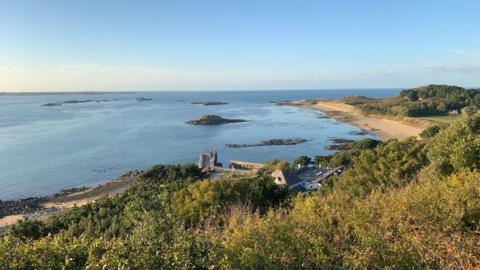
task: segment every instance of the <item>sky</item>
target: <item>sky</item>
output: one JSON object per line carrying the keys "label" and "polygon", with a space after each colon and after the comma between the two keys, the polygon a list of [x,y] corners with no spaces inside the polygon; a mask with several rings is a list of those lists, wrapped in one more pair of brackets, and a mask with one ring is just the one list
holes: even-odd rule
{"label": "sky", "polygon": [[202,1],[81,0],[0,0],[0,91],[95,91],[170,90],[238,90],[293,89],[372,88],[406,88],[433,83],[452,84],[468,87],[480,87],[480,1],[476,0],[377,0],[286,1],[282,0]]}

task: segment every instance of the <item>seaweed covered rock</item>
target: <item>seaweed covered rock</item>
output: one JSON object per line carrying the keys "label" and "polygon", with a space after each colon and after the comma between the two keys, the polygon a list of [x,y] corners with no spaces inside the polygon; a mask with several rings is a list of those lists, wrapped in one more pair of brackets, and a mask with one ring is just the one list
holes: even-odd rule
{"label": "seaweed covered rock", "polygon": [[218,125],[231,123],[235,123],[246,122],[246,120],[242,119],[228,119],[215,115],[203,115],[200,119],[187,121],[186,123],[192,125]]}

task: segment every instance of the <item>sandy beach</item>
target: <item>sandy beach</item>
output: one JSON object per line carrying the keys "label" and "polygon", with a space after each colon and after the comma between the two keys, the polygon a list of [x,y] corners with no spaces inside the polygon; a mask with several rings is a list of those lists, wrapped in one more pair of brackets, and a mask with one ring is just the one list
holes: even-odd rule
{"label": "sandy beach", "polygon": [[383,117],[375,117],[362,115],[359,109],[351,105],[334,100],[299,100],[280,103],[283,105],[288,105],[312,108],[319,110],[339,121],[351,124],[365,130],[370,131],[378,135],[381,140],[396,139],[402,140],[412,136],[417,137],[424,128],[428,126],[428,123],[413,119],[391,119]]}
{"label": "sandy beach", "polygon": [[109,182],[89,188],[83,191],[77,192],[62,196],[56,197],[53,196],[45,198],[41,205],[43,209],[33,212],[21,214],[14,214],[5,216],[0,219],[0,228],[13,224],[18,221],[25,218],[29,218],[42,219],[47,217],[64,211],[75,206],[81,206],[97,200],[106,196],[110,197],[123,192],[127,189],[134,180],[138,172],[131,172]]}

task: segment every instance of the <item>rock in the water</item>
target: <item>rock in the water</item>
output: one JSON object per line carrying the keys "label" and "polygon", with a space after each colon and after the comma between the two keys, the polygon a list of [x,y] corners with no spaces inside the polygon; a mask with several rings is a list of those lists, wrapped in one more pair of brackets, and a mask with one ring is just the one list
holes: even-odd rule
{"label": "rock in the water", "polygon": [[59,102],[53,102],[40,105],[43,106],[62,106],[64,104],[74,104],[87,103],[94,102],[98,102],[100,101],[92,100],[65,100],[67,101]]}
{"label": "rock in the water", "polygon": [[351,135],[367,135],[371,133],[365,130],[360,130],[362,131],[352,131],[348,133]]}
{"label": "rock in the water", "polygon": [[151,101],[153,99],[151,98],[140,97],[136,98],[136,101],[141,102],[147,101]]}
{"label": "rock in the water", "polygon": [[87,99],[89,100],[67,100],[62,103],[67,104],[76,104],[85,103],[96,102],[100,102],[97,100],[91,100]]}
{"label": "rock in the water", "polygon": [[331,141],[332,143],[339,144],[346,144],[355,142],[355,140],[348,139],[338,138],[332,138]]}
{"label": "rock in the water", "polygon": [[263,146],[284,145],[294,145],[303,143],[307,141],[306,139],[300,138],[295,138],[293,139],[272,139],[263,141],[259,143],[253,144],[226,144],[226,147],[231,148],[241,148],[250,147]]}
{"label": "rock in the water", "polygon": [[88,99],[86,100],[67,100],[59,102],[52,102],[43,104],[40,106],[61,106],[69,104],[75,104],[92,103],[99,103],[104,102],[108,102],[112,101],[107,99],[99,100],[94,100]]}
{"label": "rock in the water", "polygon": [[40,106],[62,106],[62,103],[57,102],[54,102],[50,103],[43,104]]}
{"label": "rock in the water", "polygon": [[246,122],[246,120],[240,119],[226,119],[216,115],[203,115],[200,119],[196,120],[191,120],[186,122],[187,124],[196,125],[216,125],[232,123]]}
{"label": "rock in the water", "polygon": [[193,102],[190,104],[198,104],[206,106],[219,105],[224,105],[229,104],[225,102],[213,101],[207,101],[205,102]]}
{"label": "rock in the water", "polygon": [[327,150],[345,150],[350,149],[350,144],[331,144],[333,145],[328,145],[324,147]]}
{"label": "rock in the water", "polygon": [[339,138],[334,138],[330,140],[333,144],[325,146],[325,149],[328,150],[345,150],[350,149],[351,145],[355,142],[354,140]]}

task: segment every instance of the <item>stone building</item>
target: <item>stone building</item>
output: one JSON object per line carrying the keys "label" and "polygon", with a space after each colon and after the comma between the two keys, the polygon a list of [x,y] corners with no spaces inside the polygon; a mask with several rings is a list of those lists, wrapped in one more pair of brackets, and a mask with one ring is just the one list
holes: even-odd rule
{"label": "stone building", "polygon": [[212,149],[208,151],[206,150],[201,150],[200,153],[199,157],[198,166],[199,168],[213,170],[214,168],[217,164],[217,151],[214,149]]}

